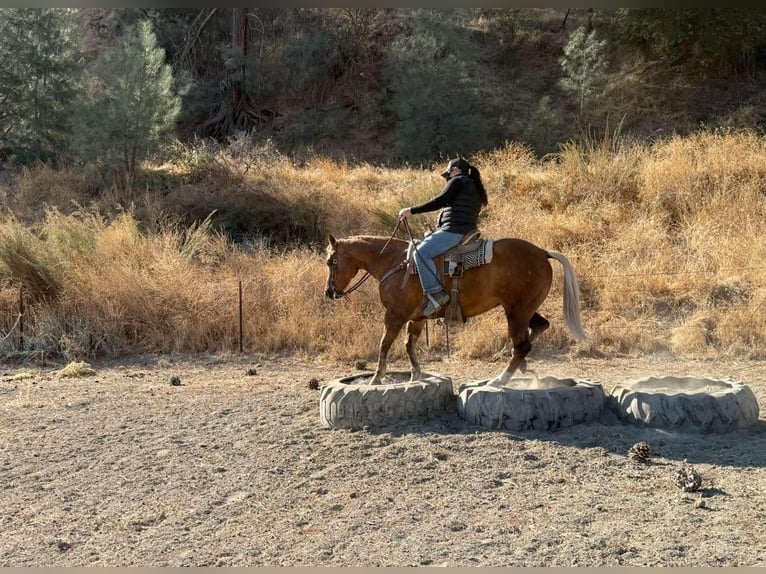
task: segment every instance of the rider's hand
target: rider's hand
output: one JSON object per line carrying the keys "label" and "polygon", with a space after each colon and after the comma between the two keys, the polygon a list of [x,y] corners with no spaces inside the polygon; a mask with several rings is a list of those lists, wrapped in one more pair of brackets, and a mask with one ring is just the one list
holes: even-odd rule
{"label": "rider's hand", "polygon": [[408,208],[402,208],[399,213],[399,219],[405,219],[411,215],[411,208],[407,207]]}

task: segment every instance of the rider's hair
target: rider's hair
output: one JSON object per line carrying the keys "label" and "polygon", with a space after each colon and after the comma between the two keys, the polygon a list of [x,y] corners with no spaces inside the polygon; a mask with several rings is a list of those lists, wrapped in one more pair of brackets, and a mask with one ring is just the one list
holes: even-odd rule
{"label": "rider's hair", "polygon": [[483,184],[479,170],[474,166],[469,164],[469,166],[466,174],[473,182],[481,198],[482,205],[488,205],[488,195],[486,190]]}

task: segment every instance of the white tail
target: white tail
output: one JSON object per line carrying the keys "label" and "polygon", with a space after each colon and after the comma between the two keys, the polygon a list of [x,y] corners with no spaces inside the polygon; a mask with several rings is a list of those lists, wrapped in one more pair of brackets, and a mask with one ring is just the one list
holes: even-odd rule
{"label": "white tail", "polygon": [[548,257],[556,260],[560,262],[564,269],[564,315],[567,326],[576,339],[581,340],[586,340],[587,338],[581,323],[580,316],[580,306],[579,301],[580,297],[579,286],[572,266],[568,259],[561,253],[554,251],[547,251]]}

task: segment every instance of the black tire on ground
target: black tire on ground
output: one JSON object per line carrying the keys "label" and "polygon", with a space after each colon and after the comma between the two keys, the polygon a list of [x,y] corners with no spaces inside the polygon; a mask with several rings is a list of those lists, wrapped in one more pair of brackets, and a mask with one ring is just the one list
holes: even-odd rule
{"label": "black tire on ground", "polygon": [[389,372],[385,378],[396,382],[374,385],[368,385],[373,373],[341,378],[322,386],[320,397],[320,419],[323,427],[359,429],[366,426],[373,427],[387,426],[413,419],[437,416],[446,410],[454,407],[454,395],[451,378],[426,374],[418,381],[409,382],[410,372]]}
{"label": "black tire on ground", "polygon": [[756,398],[750,389],[740,381],[691,377],[654,376],[618,384],[611,392],[607,401],[609,406],[621,420],[641,426],[691,432],[723,433],[747,428],[758,421],[759,409]]}
{"label": "black tire on ground", "polygon": [[458,392],[457,406],[459,414],[468,422],[492,429],[518,430],[552,430],[594,420],[602,414],[606,397],[602,387],[598,382],[576,379],[551,377],[535,378],[521,377],[512,379],[504,386],[498,387],[486,385],[481,381],[460,385]]}

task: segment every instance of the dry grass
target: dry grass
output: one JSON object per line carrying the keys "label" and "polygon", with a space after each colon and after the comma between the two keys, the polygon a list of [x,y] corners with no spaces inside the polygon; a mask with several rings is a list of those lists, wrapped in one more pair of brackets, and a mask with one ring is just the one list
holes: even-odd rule
{"label": "dry grass", "polygon": [[[55,172],[41,166],[22,173],[8,213],[0,219],[0,305],[13,317],[17,285],[23,282],[31,304],[26,345],[78,360],[94,352],[115,355],[138,352],[206,351],[227,352],[238,348],[238,282],[243,281],[246,350],[257,352],[299,351],[336,359],[375,358],[381,330],[382,312],[373,280],[344,302],[324,300],[323,238],[328,230],[339,236],[364,233],[389,235],[399,208],[430,198],[442,185],[438,170],[390,169],[366,164],[352,165],[316,157],[299,167],[272,150],[196,149],[165,166],[148,166],[144,176],[167,187],[165,199],[149,194],[134,210],[105,218],[96,209],[48,208],[31,226],[27,217],[34,205],[51,204],[52,188],[69,202],[85,200],[88,179],[70,171]],[[558,352],[603,353],[669,352],[689,357],[735,356],[762,357],[766,341],[766,143],[753,133],[704,133],[647,144],[626,141],[617,130],[578,144],[566,144],[558,155],[537,161],[526,147],[514,143],[471,159],[481,170],[491,201],[482,216],[481,227],[486,237],[516,236],[565,253],[574,264],[582,289],[583,322],[592,339],[587,345],[575,345],[563,326],[561,303],[561,270],[554,265],[555,285],[542,311],[554,324],[538,345]],[[174,204],[208,206],[211,195],[231,205],[270,207],[270,213],[302,221],[303,246],[287,249],[254,240],[239,247],[212,230],[211,221],[189,226],[163,216]],[[502,312],[493,312],[452,330],[452,346],[458,357],[491,357],[503,348],[506,329]],[[435,218],[431,215],[412,218],[414,232],[421,233]],[[431,328],[431,345],[440,350],[445,343],[443,331]],[[394,347],[393,358],[403,357],[402,343]]]}

